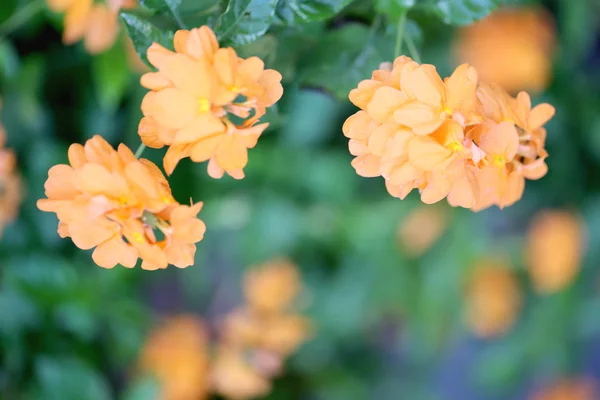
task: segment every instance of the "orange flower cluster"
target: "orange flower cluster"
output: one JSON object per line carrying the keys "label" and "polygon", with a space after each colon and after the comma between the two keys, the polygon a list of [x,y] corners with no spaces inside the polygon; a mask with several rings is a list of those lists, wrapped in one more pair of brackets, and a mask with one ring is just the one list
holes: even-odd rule
{"label": "orange flower cluster", "polygon": [[501,262],[493,261],[485,261],[478,264],[468,284],[466,295],[466,316],[468,325],[477,336],[484,337],[495,337],[506,333],[514,323],[521,304],[521,295],[517,280],[507,265]]}
{"label": "orange flower cluster", "polygon": [[213,373],[213,381],[216,392],[228,398],[243,399],[264,396],[271,390],[270,379],[280,373],[284,358],[293,352],[309,336],[311,328],[309,321],[305,317],[286,312],[301,290],[298,272],[295,266],[287,260],[280,259],[269,262],[260,268],[251,270],[246,276],[244,287],[247,305],[234,311],[224,320],[222,340],[218,350]]}
{"label": "orange flower cluster", "polygon": [[189,206],[178,204],[174,199],[167,181],[156,165],[145,159],[138,160],[126,146],[121,144],[116,152],[102,137],[96,135],[84,145],[72,144],[68,150],[69,165],[62,164],[51,167],[45,186],[47,199],[38,200],[37,206],[43,211],[55,212],[59,220],[58,232],[61,237],[70,237],[76,246],[85,250],[95,248],[91,258],[101,267],[111,268],[118,264],[131,268],[136,265],[138,257],[142,259],[142,268],[152,270],[165,268],[170,264],[183,268],[194,264],[195,243],[203,239],[205,224],[196,217],[202,206],[202,202]]}
{"label": "orange flower cluster", "polygon": [[6,132],[0,124],[0,237],[1,237],[4,226],[11,222],[16,218],[21,200],[22,195],[21,190],[21,179],[16,170],[16,157],[12,150],[4,148],[6,141]]}
{"label": "orange flower cluster", "polygon": [[203,322],[192,316],[176,317],[154,332],[143,347],[140,363],[141,371],[155,375],[161,387],[161,400],[195,400],[207,398],[211,392],[229,399],[248,399],[266,395],[271,389],[271,379],[282,371],[283,358],[290,354],[307,338],[310,324],[304,317],[285,313],[301,289],[297,268],[286,260],[275,260],[260,268],[251,270],[246,277],[245,286],[247,305],[234,311],[226,316],[214,354],[214,358],[210,357],[211,347]]}
{"label": "orange flower cluster", "polygon": [[473,65],[479,72],[483,80],[498,84],[511,93],[515,93],[521,90],[542,91],[546,88],[551,77],[552,67],[552,61],[551,57],[555,46],[555,32],[550,14],[544,9],[537,7],[524,7],[522,8],[505,8],[497,11],[474,24],[461,29],[458,38],[455,49],[456,56],[460,61]]}
{"label": "orange flower cluster", "polygon": [[126,9],[136,7],[136,0],[108,0],[108,4],[96,3],[92,0],[46,0],[50,9],[56,12],[64,13],[64,21],[63,42],[66,44],[72,44],[83,39],[85,48],[89,53],[94,54],[100,53],[111,47],[117,38],[119,30],[118,12],[121,8]]}
{"label": "orange flower cluster", "polygon": [[596,400],[598,397],[598,392],[596,383],[590,379],[586,378],[562,378],[550,386],[545,388],[534,394],[531,398],[531,400]]}
{"label": "orange flower cluster", "polygon": [[[144,116],[139,125],[139,134],[144,144],[153,148],[169,147],[164,159],[164,169],[170,175],[180,160],[189,156],[195,162],[208,161],[208,174],[214,178],[221,178],[225,172],[236,179],[244,178],[243,169],[248,161],[248,149],[255,146],[259,137],[269,124],[255,124],[282,95],[281,74],[275,70],[265,69],[263,61],[259,57],[239,58],[233,48],[220,48],[213,31],[206,25],[196,29],[177,31],[174,38],[175,53],[155,43],[147,51],[148,61],[159,70],[146,74],[141,77],[141,84],[151,90],[143,99],[142,108]],[[231,120],[242,119],[244,123],[236,123]]]}
{"label": "orange flower cluster", "polygon": [[583,256],[585,237],[584,227],[581,218],[567,211],[555,211],[542,211],[534,217],[527,236],[526,262],[535,290],[540,293],[549,294],[559,291],[572,283],[577,276],[581,267],[581,260]]}
{"label": "orange flower cluster", "polygon": [[498,86],[480,83],[475,69],[465,64],[458,67],[450,77],[442,80],[432,65],[417,63],[405,56],[396,58],[390,70],[389,65],[373,72],[371,79],[363,81],[348,96],[361,110],[347,119],[342,130],[349,139],[349,151],[356,157],[351,163],[359,175],[367,177],[383,176],[389,193],[403,200],[414,188],[419,189],[422,202],[432,204],[446,198],[451,205],[464,207],[477,211],[496,204],[501,208],[511,205],[522,197],[526,179],[540,179],[548,171],[544,160],[548,155],[544,148],[546,132],[543,126],[554,114],[554,108],[546,103],[532,109],[529,95],[522,91],[515,99]]}

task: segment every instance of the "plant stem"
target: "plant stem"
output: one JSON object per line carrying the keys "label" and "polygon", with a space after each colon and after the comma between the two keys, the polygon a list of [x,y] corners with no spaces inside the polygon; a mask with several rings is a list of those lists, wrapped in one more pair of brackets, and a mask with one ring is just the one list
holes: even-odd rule
{"label": "plant stem", "polygon": [[142,154],[146,148],[146,145],[143,143],[142,142],[138,148],[135,153],[135,157],[139,159]]}
{"label": "plant stem", "polygon": [[418,51],[413,40],[410,36],[411,35],[407,35],[405,38],[406,43],[410,54],[414,61],[420,64],[421,62],[420,56]]}
{"label": "plant stem", "polygon": [[0,42],[2,42],[8,34],[26,24],[33,16],[44,8],[44,4],[43,0],[34,0],[22,8],[21,8],[6,21],[0,25]]}
{"label": "plant stem", "polygon": [[405,31],[406,17],[407,12],[404,12],[400,17],[397,26],[397,30],[395,48],[395,58],[396,58],[401,55],[403,39]]}

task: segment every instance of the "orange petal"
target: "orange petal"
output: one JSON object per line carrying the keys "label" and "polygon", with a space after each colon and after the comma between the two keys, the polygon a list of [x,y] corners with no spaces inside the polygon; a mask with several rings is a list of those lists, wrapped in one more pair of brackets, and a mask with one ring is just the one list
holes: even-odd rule
{"label": "orange petal", "polygon": [[162,148],[166,143],[164,142],[159,134],[159,130],[162,129],[152,117],[145,117],[140,120],[138,128],[138,133],[143,143],[147,146],[151,148]]}
{"label": "orange petal", "polygon": [[396,186],[400,186],[405,185],[410,183],[411,184],[421,176],[423,173],[408,162],[398,165],[392,169],[387,180],[392,185]]}
{"label": "orange petal", "polygon": [[77,0],[47,0],[48,7],[53,11],[56,12],[63,12],[73,5],[72,4]]}
{"label": "orange petal", "polygon": [[428,204],[432,204],[437,202],[441,200],[447,196],[450,191],[452,187],[452,182],[448,179],[441,173],[437,172],[434,172],[428,175],[428,183],[421,193],[421,199],[424,203]]}
{"label": "orange petal", "polygon": [[72,6],[67,9],[64,19],[63,42],[66,44],[71,44],[83,38],[88,25],[89,16],[92,6],[92,0],[78,0],[72,4]]}
{"label": "orange petal", "polygon": [[363,110],[367,108],[368,104],[372,99],[376,90],[383,86],[383,83],[379,81],[370,79],[372,80],[364,80],[359,83],[357,88],[350,91],[349,96],[349,100],[355,105]]}
{"label": "orange petal", "polygon": [[407,99],[404,93],[391,87],[383,86],[376,90],[372,98],[367,107],[368,114],[375,120],[381,123],[394,122],[394,112],[406,103]]}
{"label": "orange petal", "polygon": [[224,135],[219,135],[217,136],[208,137],[196,143],[191,145],[190,151],[190,155],[191,159],[195,162],[203,162],[209,159],[214,156],[217,148],[223,139],[224,139]]}
{"label": "orange petal", "polygon": [[402,74],[400,85],[402,89],[410,98],[415,99],[431,107],[440,108],[443,101],[445,89],[442,81],[434,66],[425,64],[413,70]]}
{"label": "orange petal", "polygon": [[159,124],[172,129],[180,129],[184,127],[194,120],[197,114],[198,106],[196,99],[182,91],[174,88],[170,88],[155,92],[150,92],[145,96],[150,100],[142,102],[142,110],[145,116],[152,116]]}
{"label": "orange petal", "polygon": [[148,72],[141,76],[140,80],[140,84],[144,87],[151,90],[159,90],[164,89],[168,87],[172,84],[170,80],[164,75],[159,72]]}
{"label": "orange petal", "polygon": [[368,140],[368,147],[371,152],[376,155],[381,156],[385,152],[387,145],[388,141],[396,132],[399,128],[398,124],[392,123],[387,123],[380,126],[372,132]]}
{"label": "orange petal", "polygon": [[164,157],[163,162],[163,166],[167,175],[171,175],[180,160],[190,156],[190,152],[192,145],[188,144],[183,144],[181,145],[173,145],[169,147]]}
{"label": "orange petal", "polygon": [[70,165],[74,168],[78,168],[84,165],[87,161],[85,154],[84,148],[81,144],[74,143],[69,147],[68,152],[68,157]]}
{"label": "orange petal", "polygon": [[232,135],[225,135],[225,136],[219,145],[215,154],[215,159],[219,166],[227,171],[228,170],[233,170],[243,168],[245,167],[248,161],[248,150]]}
{"label": "orange petal", "polygon": [[478,81],[477,71],[472,67],[467,64],[463,64],[457,68],[451,76],[446,80],[447,94],[447,107],[452,110],[459,110],[466,114],[468,114],[475,110],[476,92]]}
{"label": "orange petal", "polygon": [[503,123],[491,125],[488,130],[481,135],[479,146],[486,154],[493,156],[502,156],[507,164],[509,162],[515,157],[519,144],[519,136],[514,124],[507,122],[501,122]]}
{"label": "orange petal", "polygon": [[175,53],[169,50],[157,43],[152,43],[152,45],[148,48],[147,53],[147,57],[149,62],[155,67],[160,70],[164,67],[166,63]]}
{"label": "orange petal", "polygon": [[174,39],[174,47],[176,52],[179,53],[183,54],[187,53],[187,42],[191,33],[187,30],[179,30],[175,32]]}
{"label": "orange petal", "polygon": [[544,103],[540,104],[532,109],[528,120],[529,130],[533,131],[542,127],[546,123],[554,116],[555,112],[554,107],[548,104]]}
{"label": "orange petal", "polygon": [[276,103],[283,95],[283,88],[281,84],[282,76],[279,72],[271,69],[265,69],[262,73],[258,81],[259,84],[264,87],[265,91],[264,94],[259,97],[259,102],[265,107],[269,107]]}
{"label": "orange petal", "polygon": [[209,99],[211,94],[211,85],[214,80],[214,70],[210,64],[204,60],[194,60],[182,54],[176,54],[167,59],[159,71],[166,76],[177,88],[193,97],[200,98]]}
{"label": "orange petal", "polygon": [[239,140],[245,147],[250,148],[254,148],[257,143],[258,139],[264,131],[269,125],[267,122],[262,124],[256,125],[250,128],[244,129],[238,129],[236,133],[237,140]]}
{"label": "orange petal", "polygon": [[127,193],[128,191],[127,184],[122,176],[117,175],[110,172],[103,166],[96,164],[87,164],[75,171],[74,180],[74,185],[79,190],[94,195],[106,195],[117,198]]}
{"label": "orange petal", "polygon": [[345,136],[352,139],[353,138],[361,140],[366,140],[368,136],[379,124],[371,118],[366,111],[361,110],[348,118],[343,125],[342,130]]}
{"label": "orange petal", "polygon": [[224,134],[226,129],[225,125],[220,120],[210,113],[204,113],[199,115],[197,118],[175,134],[174,144],[193,143],[200,141],[207,137]]}
{"label": "orange petal", "polygon": [[212,61],[213,54],[218,50],[219,46],[217,39],[213,31],[207,26],[202,26],[202,27],[191,30],[187,40],[187,53],[194,58],[199,59],[204,57]]}
{"label": "orange petal", "polygon": [[427,171],[432,170],[448,160],[452,156],[452,152],[441,145],[431,137],[427,136],[419,136],[411,140],[408,145],[409,160],[412,165],[420,169]]}
{"label": "orange petal", "polygon": [[472,208],[475,205],[479,197],[479,190],[477,180],[472,175],[468,174],[455,182],[447,198],[449,204],[454,207]]}
{"label": "orange petal", "polygon": [[246,59],[239,62],[238,69],[238,74],[244,77],[244,79],[254,81],[258,81],[264,70],[264,62],[260,58],[256,57],[250,57]]}
{"label": "orange petal", "polygon": [[364,177],[375,177],[380,175],[379,170],[379,157],[369,154],[357,157],[352,160],[351,164],[355,169],[357,174]]}
{"label": "orange petal", "polygon": [[523,165],[520,170],[522,174],[526,179],[535,180],[540,179],[547,174],[548,168],[544,158],[540,158],[530,163]]}
{"label": "orange petal", "polygon": [[386,181],[386,188],[388,192],[388,193],[394,197],[404,200],[408,195],[414,188],[413,184],[398,185],[394,185],[392,184],[388,181]]}
{"label": "orange petal", "polygon": [[97,4],[93,6],[88,17],[84,44],[87,51],[91,54],[98,54],[110,48],[114,43],[117,37],[119,28],[118,21],[118,12],[110,9],[106,6],[102,4]]}
{"label": "orange petal", "polygon": [[128,268],[133,268],[137,262],[138,256],[137,251],[134,247],[127,245],[119,235],[114,235],[113,237],[97,246],[92,255],[92,258],[95,263],[101,267],[106,268],[112,268],[118,264],[120,264]]}
{"label": "orange petal", "polygon": [[209,161],[207,168],[207,173],[208,171],[209,176],[215,179],[219,179],[223,177],[225,171],[224,170],[221,166],[219,166],[214,156]]}
{"label": "orange petal", "polygon": [[119,228],[117,223],[109,221],[103,217],[102,217],[93,221],[78,221],[69,225],[69,235],[72,239],[74,244],[79,248],[83,250],[88,250],[106,241],[115,235]]}
{"label": "orange petal", "polygon": [[394,112],[393,117],[398,124],[406,126],[412,129],[418,135],[427,135],[439,128],[443,121],[435,110],[426,104],[417,102],[412,102],[403,105]]}
{"label": "orange petal", "polygon": [[523,194],[525,185],[525,180],[523,176],[517,171],[513,171],[509,176],[506,191],[502,199],[501,208],[509,206],[520,200]]}

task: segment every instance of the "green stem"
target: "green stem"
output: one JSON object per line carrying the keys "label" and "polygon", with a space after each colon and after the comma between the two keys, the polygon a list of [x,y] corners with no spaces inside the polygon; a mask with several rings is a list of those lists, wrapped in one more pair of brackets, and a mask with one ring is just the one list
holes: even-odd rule
{"label": "green stem", "polygon": [[405,36],[405,40],[409,52],[414,61],[420,64],[421,63],[421,59],[418,51],[413,40],[410,36],[410,35]]}
{"label": "green stem", "polygon": [[140,157],[146,148],[146,145],[143,143],[141,143],[137,150],[136,149],[135,156],[136,158],[140,158]]}
{"label": "green stem", "polygon": [[187,30],[187,28],[185,24],[174,7],[173,8],[169,0],[164,0],[165,3],[169,9],[175,20],[181,29],[186,30]]}
{"label": "green stem", "polygon": [[399,57],[401,55],[403,39],[405,31],[406,17],[407,12],[404,12],[400,17],[397,26],[397,30],[395,48],[395,58]]}
{"label": "green stem", "polygon": [[25,6],[21,8],[15,13],[6,21],[0,25],[0,43],[4,40],[6,36],[15,30],[26,24],[32,17],[44,8],[44,0],[34,0]]}

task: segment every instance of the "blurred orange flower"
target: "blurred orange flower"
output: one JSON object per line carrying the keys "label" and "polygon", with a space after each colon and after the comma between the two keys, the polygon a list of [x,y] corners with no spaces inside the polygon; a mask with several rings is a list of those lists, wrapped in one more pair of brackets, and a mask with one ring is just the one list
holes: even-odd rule
{"label": "blurred orange flower", "polygon": [[153,331],[143,346],[140,359],[140,366],[141,372],[153,375],[157,380],[160,386],[160,400],[200,400],[208,397],[209,383],[209,358],[208,337],[203,322],[194,316],[181,315],[168,320],[160,327]]}
{"label": "blurred orange flower", "polygon": [[412,257],[417,257],[423,254],[435,244],[443,234],[447,228],[449,220],[448,213],[438,207],[419,207],[409,213],[400,223],[398,227],[397,234],[398,241],[404,253]]}
{"label": "blurred orange flower", "polygon": [[477,265],[468,283],[466,294],[466,316],[468,325],[475,335],[482,337],[496,337],[505,333],[514,325],[521,303],[521,295],[517,280],[508,266],[503,263],[495,261],[483,261]]}
{"label": "blurred orange flower", "polygon": [[551,77],[552,61],[551,57],[555,46],[555,36],[553,22],[549,13],[544,9],[537,7],[504,8],[473,24],[461,29],[455,48],[456,57],[462,62],[470,63],[478,70],[483,80],[500,85],[508,91],[516,93],[520,90],[543,91],[547,86]]}
{"label": "blurred orange flower", "polygon": [[532,396],[530,400],[596,400],[598,394],[596,386],[592,380],[580,378],[564,378],[541,390]]}
{"label": "blurred orange flower", "polygon": [[21,178],[16,169],[16,157],[12,150],[4,148],[6,141],[6,133],[3,126],[0,124],[0,236],[1,238],[4,227],[9,223],[16,219],[22,198],[22,191]]}
{"label": "blurred orange flower", "polygon": [[[159,71],[142,75],[141,84],[151,90],[143,99],[142,108],[144,116],[139,125],[139,134],[146,145],[154,148],[169,147],[164,159],[164,166],[167,174],[171,174],[180,160],[189,156],[195,162],[208,161],[208,174],[214,178],[220,178],[226,173],[238,180],[244,177],[243,169],[248,161],[248,149],[255,146],[259,137],[269,124],[255,124],[282,95],[281,76],[276,70],[264,69],[264,62],[257,57],[241,59],[232,48],[220,48],[213,31],[206,25],[190,31],[182,30],[176,32],[174,39],[175,53],[155,43],[147,50],[148,59]],[[234,117],[245,121],[238,125],[231,121]]]}
{"label": "blurred orange flower", "polygon": [[583,223],[579,217],[566,211],[553,210],[540,212],[533,219],[527,236],[526,261],[534,288],[541,293],[554,293],[564,288],[573,282],[580,269],[584,246],[585,236]]}
{"label": "blurred orange flower", "polygon": [[100,53],[111,47],[117,38],[119,29],[118,13],[121,8],[134,8],[137,2],[130,0],[110,0],[108,4],[96,3],[92,0],[46,0],[50,9],[56,12],[64,13],[64,21],[63,42],[66,44],[72,44],[83,39],[85,48],[89,53],[94,54]]}
{"label": "blurred orange flower", "polygon": [[138,257],[142,259],[142,268],[150,270],[166,268],[169,263],[181,268],[194,264],[195,244],[203,238],[206,225],[196,217],[202,206],[202,202],[189,206],[178,204],[172,196],[168,183],[158,168],[146,159],[137,160],[132,152],[122,143],[116,152],[102,137],[96,135],[84,145],[72,144],[68,153],[70,165],[55,165],[49,171],[49,177],[45,184],[47,199],[38,200],[37,206],[43,211],[55,212],[59,220],[58,234],[62,237],[71,237],[76,246],[85,250],[95,248],[91,258],[101,267],[111,268],[118,264],[131,268],[136,265]]}
{"label": "blurred orange flower", "polygon": [[371,79],[363,81],[349,93],[350,100],[361,109],[344,123],[343,132],[349,139],[350,152],[357,157],[351,162],[358,174],[367,177],[383,176],[389,193],[403,200],[414,188],[419,190],[423,203],[432,204],[446,198],[450,205],[468,208],[477,211],[496,204],[501,208],[511,205],[522,197],[526,179],[538,179],[545,175],[547,168],[544,160],[548,155],[544,148],[545,132],[543,125],[554,115],[554,108],[546,103],[531,109],[530,97],[523,92],[513,99],[499,87],[480,83],[475,69],[466,64],[459,66],[449,78],[442,80],[432,65],[419,65],[405,55],[396,59],[391,68],[387,65],[373,72]]}
{"label": "blurred orange flower", "polygon": [[284,311],[298,295],[301,289],[299,274],[295,265],[286,259],[275,259],[264,264],[259,268],[253,268],[248,271],[244,278],[244,291],[249,307],[253,310],[259,313],[276,313]]}
{"label": "blurred orange flower", "polygon": [[313,333],[310,321],[303,316],[289,313],[286,309],[290,307],[301,289],[298,272],[295,265],[285,259],[275,259],[257,268],[253,268],[247,272],[244,282],[244,289],[248,304],[233,311],[226,316],[221,327],[221,343],[218,350],[212,380],[216,392],[228,398],[244,399],[262,396],[268,393],[271,387],[270,380],[281,372],[285,358],[295,351]]}

